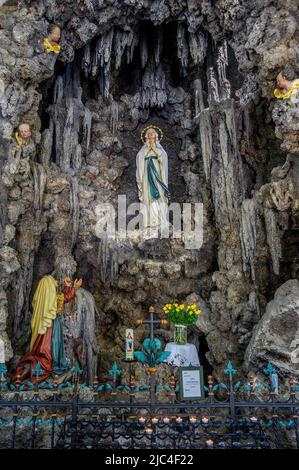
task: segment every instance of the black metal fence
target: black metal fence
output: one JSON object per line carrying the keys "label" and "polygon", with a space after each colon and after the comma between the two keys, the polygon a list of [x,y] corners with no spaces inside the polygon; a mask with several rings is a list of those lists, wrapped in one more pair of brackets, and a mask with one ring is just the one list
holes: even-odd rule
{"label": "black metal fence", "polygon": [[[292,378],[282,384],[280,394],[273,376],[274,370],[270,364],[265,371],[269,379],[257,384],[252,376],[245,384],[235,380],[236,372],[231,363],[227,364],[223,381],[214,382],[212,375],[207,378],[206,395],[204,400],[196,402],[182,401],[179,397],[179,385],[173,375],[167,384],[156,383],[154,369],[150,367],[148,384],[136,384],[129,378],[129,384],[122,383],[122,373],[115,362],[108,374],[108,379],[100,381],[96,378],[91,386],[80,383],[80,370],[76,367],[69,382],[60,385],[57,378],[52,381],[37,383],[8,383],[5,377],[5,369],[1,369],[0,418],[0,448],[103,448],[107,449],[128,448],[142,449],[245,448],[299,448],[298,420],[299,414],[298,386]],[[38,367],[36,371],[37,380],[40,372]]]}

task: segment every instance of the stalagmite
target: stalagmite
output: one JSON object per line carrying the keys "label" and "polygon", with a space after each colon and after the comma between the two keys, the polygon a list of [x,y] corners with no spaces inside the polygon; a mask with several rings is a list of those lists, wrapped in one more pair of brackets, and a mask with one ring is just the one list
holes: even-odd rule
{"label": "stalagmite", "polygon": [[91,73],[92,60],[91,57],[90,43],[87,43],[85,47],[81,66],[83,70],[86,77]]}
{"label": "stalagmite", "polygon": [[91,73],[92,77],[96,77],[98,73],[99,53],[98,55],[99,41],[98,39],[97,44],[93,52],[92,62],[91,67]]}
{"label": "stalagmite", "polygon": [[209,104],[212,105],[215,101],[216,103],[220,101],[219,94],[218,84],[215,72],[213,67],[209,67],[207,72],[208,76],[209,99]]}
{"label": "stalagmite", "polygon": [[195,118],[199,117],[200,112],[204,110],[204,103],[203,96],[202,83],[201,79],[196,79],[194,82],[194,90],[195,114]]}
{"label": "stalagmite", "polygon": [[153,59],[148,64],[142,78],[142,87],[139,96],[139,108],[147,108],[152,106],[163,107],[167,100],[167,95],[165,75],[161,63],[156,70]]}
{"label": "stalagmite", "polygon": [[106,285],[112,285],[115,278],[117,277],[119,268],[117,247],[111,247],[109,241],[105,239],[102,239],[99,244],[98,259],[98,264],[100,267],[100,273],[101,281]]}
{"label": "stalagmite", "polygon": [[230,83],[226,76],[226,68],[228,65],[228,56],[227,43],[225,40],[221,46],[220,46],[218,50],[217,65],[218,70],[219,84],[221,99],[225,100],[226,99],[230,98],[231,92],[231,88]]}
{"label": "stalagmite", "polygon": [[46,173],[43,167],[43,166],[38,163],[34,162],[33,165],[34,190],[34,207],[36,220],[39,221],[40,219],[41,213],[42,211],[43,199],[46,183],[47,178]]}
{"label": "stalagmite", "polygon": [[205,34],[201,31],[198,31],[194,33],[189,33],[189,44],[190,54],[194,64],[202,64],[204,61],[206,55],[207,47],[207,39]]}
{"label": "stalagmite", "polygon": [[72,168],[76,170],[80,170],[82,165],[82,148],[80,144],[76,144],[72,160]]}
{"label": "stalagmite", "polygon": [[239,154],[239,143],[237,126],[238,122],[234,101],[230,100],[223,108],[223,113],[219,114],[215,123],[218,121],[218,149],[216,157],[217,163],[212,164],[212,188],[216,217],[219,220],[225,217],[232,228],[236,225],[236,217],[238,217],[240,203],[245,199],[246,189],[244,183],[243,164]]}
{"label": "stalagmite", "polygon": [[108,66],[111,64],[107,64],[100,70],[99,75],[99,85],[101,93],[104,97],[108,97],[109,96],[110,78],[110,74]]}
{"label": "stalagmite", "polygon": [[161,28],[159,28],[157,32],[157,34],[155,38],[155,48],[154,52],[155,62],[156,68],[160,64],[161,56],[163,45],[163,33]]}
{"label": "stalagmite", "polygon": [[80,70],[79,67],[73,67],[73,72],[71,78],[71,84],[70,89],[71,93],[70,95],[71,97],[76,99],[81,102],[82,98],[82,92],[83,92],[81,84]]}
{"label": "stalagmite", "polygon": [[250,144],[251,128],[250,117],[249,106],[248,104],[244,104],[244,106],[242,106],[243,112],[243,116],[244,130],[246,141],[248,147],[249,149]]}
{"label": "stalagmite", "polygon": [[252,199],[245,199],[242,204],[241,209],[241,214],[240,237],[242,251],[243,267],[244,272],[247,272],[250,268],[251,276],[252,280],[255,281],[255,258],[257,238],[256,226],[257,220],[257,211],[255,201]]}
{"label": "stalagmite", "polygon": [[[80,133],[82,128],[84,144],[85,144],[84,150],[88,151],[90,146],[92,121],[92,113],[89,108],[82,103],[82,90],[79,67],[69,64],[64,75],[58,77],[55,83],[54,94],[54,102],[50,109],[50,113],[51,117],[49,129],[46,131],[50,134],[45,134],[45,138],[50,138],[55,136],[55,147],[56,163],[63,171],[71,173],[73,169],[80,170],[82,163],[82,148],[80,143]],[[45,162],[49,161],[49,156],[46,151]]]}
{"label": "stalagmite", "polygon": [[118,122],[119,114],[118,104],[116,100],[115,102],[113,99],[113,97],[111,97],[111,102],[109,107],[110,121],[110,127],[113,134],[114,135],[116,131]]}
{"label": "stalagmite", "polygon": [[101,35],[98,40],[96,46],[96,56],[98,59],[100,66],[102,67],[110,61],[111,55],[113,36],[114,32],[113,28],[111,28],[108,33]]}
{"label": "stalagmite", "polygon": [[[60,168],[62,161],[62,153],[63,155],[62,140],[63,134],[64,124],[65,123],[61,122],[59,108],[56,106],[52,106],[50,109],[51,121],[53,124],[53,146],[55,150],[55,162]],[[55,134],[55,139],[54,137]]]}
{"label": "stalagmite", "polygon": [[78,189],[79,186],[77,177],[73,177],[72,176],[71,181],[70,203],[71,208],[72,224],[71,243],[71,247],[72,249],[75,245],[77,240],[79,228],[79,218],[80,212],[79,208]]}
{"label": "stalagmite", "polygon": [[[98,38],[94,52],[92,66],[92,77],[98,75],[99,71],[99,66],[109,72],[110,66],[111,52],[112,50],[114,31],[112,27],[108,32],[102,35]],[[89,60],[88,55],[86,60]]]}
{"label": "stalagmite", "polygon": [[275,211],[269,208],[264,208],[265,226],[266,227],[267,241],[272,261],[272,265],[274,274],[279,275],[280,271],[280,260],[282,255],[281,240],[278,226]]}
{"label": "stalagmite", "polygon": [[185,23],[178,23],[177,32],[177,54],[183,68],[187,68],[188,64],[189,49],[187,40],[186,35],[186,28]]}
{"label": "stalagmite", "polygon": [[92,114],[89,108],[85,107],[84,111],[83,124],[83,130],[84,138],[86,142],[86,147],[87,151],[89,150],[91,135],[92,118]]}
{"label": "stalagmite", "polygon": [[53,145],[54,124],[52,119],[50,119],[49,127],[43,131],[42,135],[41,146],[40,156],[42,165],[45,167],[48,167],[50,163]]}
{"label": "stalagmite", "polygon": [[[99,37],[95,49],[93,62],[92,69],[92,75],[95,76],[99,74],[100,86],[102,94],[106,97],[109,95],[110,73],[110,64],[114,33],[114,29],[112,27],[108,32]],[[101,69],[99,71],[99,65]]]}
{"label": "stalagmite", "polygon": [[95,320],[96,314],[97,312],[94,298],[92,294],[83,288],[77,289],[76,298],[76,311],[77,315],[76,322],[72,322],[76,327],[72,329],[72,338],[76,339],[80,338],[82,342],[82,351],[81,355],[82,361],[85,367],[84,377],[87,382],[91,384],[96,374],[97,368],[97,360],[98,348],[96,339]]}
{"label": "stalagmite", "polygon": [[101,65],[104,66],[104,64],[108,64],[110,62],[111,56],[112,46],[114,33],[114,29],[112,27],[106,34],[102,36],[102,38]]}
{"label": "stalagmite", "polygon": [[218,126],[219,140],[219,147],[220,151],[219,154],[217,172],[214,178],[212,178],[212,183],[213,199],[215,208],[216,218],[225,216],[230,223],[235,223],[234,218],[234,211],[236,200],[235,188],[237,183],[234,179],[237,176],[234,167],[237,163],[231,151],[231,142],[225,120],[220,119]]}
{"label": "stalagmite", "polygon": [[59,75],[56,80],[55,82],[54,91],[54,103],[60,103],[63,97],[64,93],[64,85],[63,76]]}
{"label": "stalagmite", "polygon": [[205,175],[208,182],[210,180],[211,172],[211,166],[213,151],[213,147],[212,132],[210,112],[209,110],[205,110],[200,113],[199,122],[200,133],[202,153]]}
{"label": "stalagmite", "polygon": [[140,55],[141,67],[144,69],[147,64],[149,55],[148,48],[148,44],[145,36],[143,34],[140,40]]}
{"label": "stalagmite", "polygon": [[127,38],[128,34],[126,32],[117,30],[115,33],[114,38],[114,47],[115,63],[115,67],[117,71],[120,67],[121,63],[124,52],[127,46]]}
{"label": "stalagmite", "polygon": [[139,33],[138,29],[133,29],[135,30],[130,31],[128,38],[127,53],[127,64],[130,64],[133,60],[134,52],[139,43]]}
{"label": "stalagmite", "polygon": [[67,112],[67,116],[65,122],[63,136],[63,149],[62,158],[58,165],[65,171],[69,171],[71,162],[71,157],[73,153],[74,139],[74,103],[72,99],[70,99],[68,104],[69,104]]}
{"label": "stalagmite", "polygon": [[115,59],[115,67],[117,71],[121,64],[123,55],[124,55],[126,51],[126,57],[127,63],[131,63],[133,59],[134,50],[138,43],[138,34],[135,30],[130,28],[130,29],[119,31],[121,30],[116,30],[114,34],[113,48]]}

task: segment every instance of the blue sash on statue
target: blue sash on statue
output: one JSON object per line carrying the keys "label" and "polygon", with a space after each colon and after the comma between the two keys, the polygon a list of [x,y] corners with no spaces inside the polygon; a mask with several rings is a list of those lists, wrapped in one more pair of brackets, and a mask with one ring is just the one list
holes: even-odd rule
{"label": "blue sash on statue", "polygon": [[52,345],[51,343],[52,349],[52,372],[59,375],[62,374],[68,370],[67,360],[66,359],[64,345],[64,340],[62,324],[61,315],[57,315],[53,322],[52,337]]}
{"label": "blue sash on statue", "polygon": [[165,184],[161,179],[159,174],[154,164],[153,159],[157,159],[159,157],[155,156],[149,156],[144,158],[147,162],[147,172],[148,180],[150,188],[150,192],[152,199],[159,199],[160,197],[159,191],[157,187],[158,183],[162,188],[166,197],[170,199],[170,194],[171,195],[169,190]]}

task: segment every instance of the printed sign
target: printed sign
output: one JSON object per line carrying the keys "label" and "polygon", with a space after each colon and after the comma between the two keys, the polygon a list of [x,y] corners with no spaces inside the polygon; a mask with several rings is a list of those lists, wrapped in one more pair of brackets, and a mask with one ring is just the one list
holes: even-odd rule
{"label": "printed sign", "polygon": [[202,400],[205,398],[204,394],[203,371],[203,366],[197,367],[184,367],[180,368],[180,392],[182,400]]}

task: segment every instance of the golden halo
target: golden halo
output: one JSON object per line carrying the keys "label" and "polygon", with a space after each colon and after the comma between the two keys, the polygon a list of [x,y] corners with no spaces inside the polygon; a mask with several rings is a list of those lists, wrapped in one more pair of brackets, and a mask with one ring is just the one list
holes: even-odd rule
{"label": "golden halo", "polygon": [[164,135],[162,129],[155,125],[150,125],[146,127],[142,130],[140,137],[144,145],[146,143],[145,136],[146,131],[151,128],[152,128],[158,132],[158,137],[159,143],[162,140]]}

